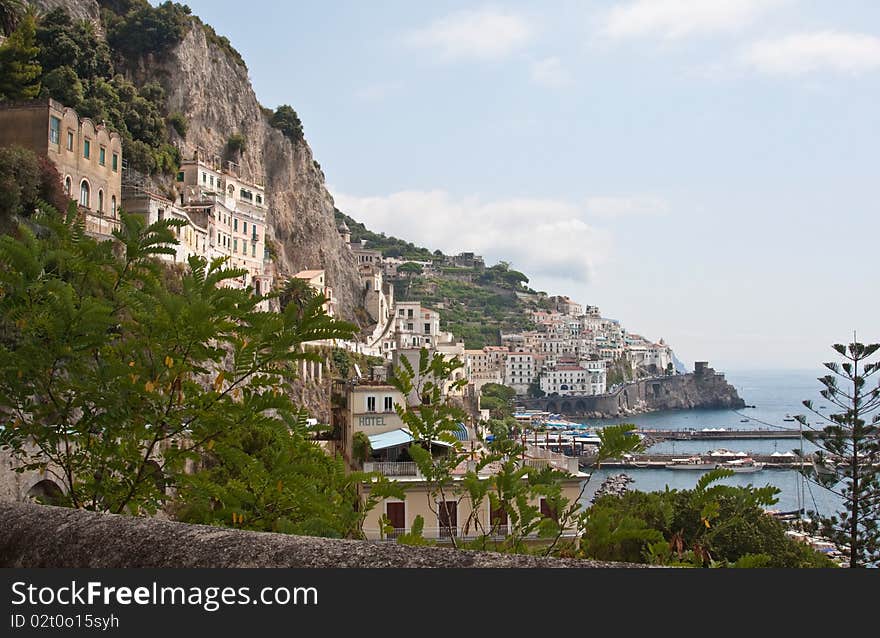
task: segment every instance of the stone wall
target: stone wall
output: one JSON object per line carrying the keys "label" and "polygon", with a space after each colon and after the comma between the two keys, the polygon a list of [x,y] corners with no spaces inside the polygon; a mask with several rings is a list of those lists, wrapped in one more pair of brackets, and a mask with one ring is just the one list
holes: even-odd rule
{"label": "stone wall", "polygon": [[505,568],[580,568],[643,567],[624,563],[608,563],[584,560],[545,558],[429,547],[404,546],[393,543],[377,543],[250,532],[198,525],[191,525],[148,518],[137,518],[29,504],[0,503],[0,568],[166,568],[170,567],[255,568],[263,567],[314,568],[352,567],[359,568]]}

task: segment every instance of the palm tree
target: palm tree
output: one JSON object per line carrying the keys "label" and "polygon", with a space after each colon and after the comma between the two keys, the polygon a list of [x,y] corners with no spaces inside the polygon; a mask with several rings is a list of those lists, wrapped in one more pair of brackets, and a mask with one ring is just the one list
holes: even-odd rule
{"label": "palm tree", "polygon": [[0,31],[4,36],[8,36],[16,29],[21,18],[24,14],[25,8],[22,0],[0,0]]}
{"label": "palm tree", "polygon": [[292,304],[298,308],[298,313],[301,317],[307,304],[318,295],[317,291],[309,285],[306,280],[293,277],[288,280],[282,287],[279,293],[279,301],[282,311]]}

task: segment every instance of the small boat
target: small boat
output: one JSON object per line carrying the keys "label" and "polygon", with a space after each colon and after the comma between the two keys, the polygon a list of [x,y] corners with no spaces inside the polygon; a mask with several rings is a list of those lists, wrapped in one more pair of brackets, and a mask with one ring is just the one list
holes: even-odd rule
{"label": "small boat", "polygon": [[740,420],[741,423],[745,423],[749,422],[749,419],[745,418]]}
{"label": "small boat", "polygon": [[698,456],[681,459],[672,459],[671,463],[664,465],[665,469],[699,471],[708,471],[714,469],[717,464],[713,462],[705,462]]}
{"label": "small boat", "polygon": [[756,462],[751,457],[746,457],[717,464],[716,467],[731,470],[737,473],[751,473],[758,472],[764,469],[764,463]]}

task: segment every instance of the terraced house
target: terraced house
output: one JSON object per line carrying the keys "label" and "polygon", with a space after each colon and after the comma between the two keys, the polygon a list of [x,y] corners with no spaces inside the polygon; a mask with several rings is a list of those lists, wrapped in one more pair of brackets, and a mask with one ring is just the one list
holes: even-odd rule
{"label": "terraced house", "polygon": [[96,236],[107,236],[120,225],[118,212],[122,197],[122,140],[118,133],[89,118],[80,118],[75,110],[49,98],[32,101],[0,104],[0,146],[18,145],[52,161],[61,176],[65,193],[77,203],[86,223],[86,232]]}

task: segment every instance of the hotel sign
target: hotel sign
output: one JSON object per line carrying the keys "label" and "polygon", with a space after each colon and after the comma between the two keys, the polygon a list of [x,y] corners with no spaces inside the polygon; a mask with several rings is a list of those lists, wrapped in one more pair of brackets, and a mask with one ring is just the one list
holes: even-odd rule
{"label": "hotel sign", "polygon": [[384,416],[360,416],[358,422],[361,427],[380,427],[385,425]]}

